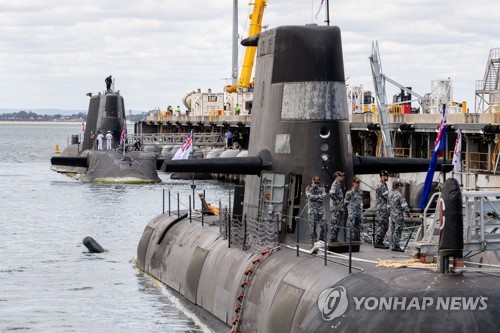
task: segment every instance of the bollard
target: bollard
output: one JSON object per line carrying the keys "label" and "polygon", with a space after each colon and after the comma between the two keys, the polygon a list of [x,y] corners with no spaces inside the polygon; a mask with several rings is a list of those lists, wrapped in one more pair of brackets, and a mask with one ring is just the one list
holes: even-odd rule
{"label": "bollard", "polygon": [[107,251],[103,248],[102,248],[100,244],[95,241],[92,237],[88,236],[87,236],[83,239],[83,243],[89,251],[91,253],[101,253]]}
{"label": "bollard", "polygon": [[462,200],[462,195],[458,181],[452,177],[443,182],[442,195],[439,204],[440,215],[443,221],[440,229],[438,249],[440,268],[441,273],[451,274],[449,264],[451,259],[453,259],[453,267],[463,267],[463,250],[464,246],[463,237],[463,223]]}

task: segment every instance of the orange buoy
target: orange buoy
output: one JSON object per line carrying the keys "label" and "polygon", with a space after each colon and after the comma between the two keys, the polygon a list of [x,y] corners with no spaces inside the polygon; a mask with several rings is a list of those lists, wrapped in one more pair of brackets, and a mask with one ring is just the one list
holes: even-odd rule
{"label": "orange buoy", "polygon": [[58,145],[56,145],[55,152],[55,154],[60,154],[60,150]]}

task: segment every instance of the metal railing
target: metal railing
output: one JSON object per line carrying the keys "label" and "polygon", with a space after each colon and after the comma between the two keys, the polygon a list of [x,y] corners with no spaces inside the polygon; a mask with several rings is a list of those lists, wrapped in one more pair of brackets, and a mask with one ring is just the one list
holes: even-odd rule
{"label": "metal railing", "polygon": [[394,156],[397,157],[403,157],[407,158],[410,157],[410,148],[397,147],[397,149],[395,146],[394,151]]}
{"label": "metal railing", "polygon": [[464,212],[464,249],[469,251],[486,250],[496,250],[500,249],[500,232],[496,233],[500,228],[500,192],[496,191],[492,192],[480,191],[471,191],[462,193],[465,205]]}
{"label": "metal railing", "polygon": [[[152,134],[128,134],[127,137],[128,142],[132,144],[134,142],[139,139],[142,145],[147,144],[175,145],[182,145],[186,139],[189,133],[156,133]],[[218,133],[193,133],[193,144],[199,146],[224,146],[224,134]]]}
{"label": "metal railing", "polygon": [[[464,210],[463,222],[464,234],[464,251],[472,251],[500,250],[500,192],[496,191],[465,191],[462,193]],[[441,216],[439,210],[433,212],[431,207],[435,201],[439,202],[441,196],[441,192],[436,192],[432,196],[424,210],[423,217],[422,233],[417,238],[416,247],[421,249],[421,253],[430,254],[436,253],[438,246],[438,236],[436,231],[440,229],[439,221]]]}

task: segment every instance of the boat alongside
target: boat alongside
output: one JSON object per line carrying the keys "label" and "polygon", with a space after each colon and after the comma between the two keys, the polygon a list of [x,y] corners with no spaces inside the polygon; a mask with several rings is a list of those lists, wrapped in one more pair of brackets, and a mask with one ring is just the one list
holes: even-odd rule
{"label": "boat alongside", "polygon": [[[66,174],[84,182],[103,182],[137,184],[162,182],[157,173],[158,159],[155,154],[145,151],[128,151],[125,143],[126,124],[123,98],[120,93],[108,90],[90,97],[86,126],[81,141],[79,135],[72,135],[72,143],[59,154],[51,158],[52,170]],[[99,149],[97,142],[97,135],[104,137],[105,134],[110,136],[110,139],[102,139],[102,143],[106,145],[106,150]]]}

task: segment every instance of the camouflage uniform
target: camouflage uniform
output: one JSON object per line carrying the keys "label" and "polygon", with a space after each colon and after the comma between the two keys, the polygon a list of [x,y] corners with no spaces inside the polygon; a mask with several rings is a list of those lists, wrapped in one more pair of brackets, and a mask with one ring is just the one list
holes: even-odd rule
{"label": "camouflage uniform", "polygon": [[322,186],[314,187],[310,185],[306,187],[306,196],[308,200],[308,221],[310,229],[310,239],[312,243],[317,242],[317,236],[316,229],[318,222],[320,225],[320,240],[324,240],[324,226],[325,222],[324,217],[324,213],[325,213],[323,201],[326,196],[326,189]]}
{"label": "camouflage uniform", "polygon": [[388,198],[390,209],[390,219],[391,223],[392,241],[393,249],[398,249],[401,247],[399,246],[404,223],[404,213],[410,214],[409,207],[403,195],[399,190],[395,189],[390,192]]}
{"label": "camouflage uniform", "polygon": [[337,242],[338,235],[341,225],[342,221],[341,216],[342,218],[343,205],[344,197],[343,193],[342,184],[340,181],[335,180],[332,184],[331,188],[329,192],[330,200],[331,222],[332,227],[331,232],[330,242]]}
{"label": "camouflage uniform", "polygon": [[380,181],[376,189],[376,203],[377,215],[376,230],[375,235],[376,233],[375,244],[383,244],[384,238],[388,230],[389,224],[389,211],[388,198],[389,192],[388,187],[386,182]]}
{"label": "camouflage uniform", "polygon": [[348,212],[347,227],[351,229],[352,239],[354,241],[360,241],[360,228],[362,212],[362,189],[356,189],[352,188],[346,193],[344,202],[347,207]]}

